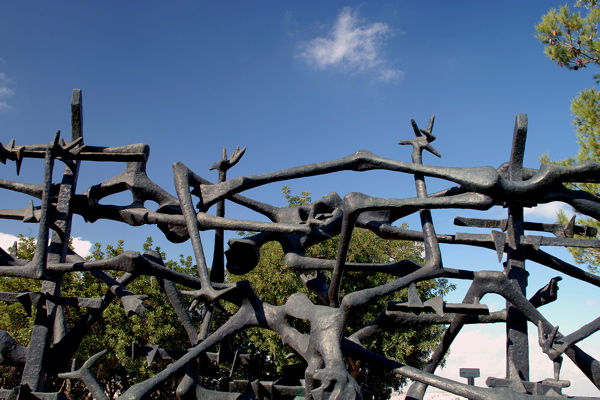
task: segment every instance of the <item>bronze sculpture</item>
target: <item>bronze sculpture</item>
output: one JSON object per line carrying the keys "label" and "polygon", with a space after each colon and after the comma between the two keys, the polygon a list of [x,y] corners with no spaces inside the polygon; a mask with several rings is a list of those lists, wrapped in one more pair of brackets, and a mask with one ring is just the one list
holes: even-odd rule
{"label": "bronze sculpture", "polygon": [[[600,365],[575,344],[600,329],[600,318],[565,336],[537,308],[557,299],[557,276],[528,300],[526,259],[599,287],[600,278],[541,250],[541,246],[600,247],[598,239],[573,239],[574,235],[594,237],[598,233],[593,228],[571,224],[547,226],[523,221],[523,208],[554,201],[566,202],[584,215],[600,219],[600,201],[592,194],[564,187],[567,182],[600,182],[600,164],[591,161],[568,167],[544,164],[537,170],[522,167],[528,117],[517,115],[510,161],[497,169],[492,167],[458,168],[429,166],[422,161],[423,149],[440,156],[433,146],[433,116],[425,130],[412,121],[415,138],[399,143],[412,146],[412,163],[387,159],[363,150],[344,158],[263,174],[227,179],[226,171],[240,161],[245,149],[237,150],[228,158],[226,152],[211,168],[219,171],[219,183],[207,181],[179,162],[173,164],[176,197],[150,180],[146,174],[149,146],[140,144],[112,148],[85,145],[83,141],[81,91],[75,89],[72,100],[72,140],[66,143],[58,133],[49,144],[0,146],[0,162],[14,161],[18,172],[24,158],[44,158],[44,183],[31,185],[0,179],[0,187],[36,197],[42,204],[21,209],[0,210],[0,217],[40,224],[33,261],[20,260],[0,248],[0,276],[29,278],[43,281],[40,292],[0,293],[0,301],[18,301],[37,311],[29,348],[22,347],[5,332],[0,330],[0,362],[23,367],[20,387],[0,389],[0,398],[62,398],[56,393],[44,393],[44,375],[51,372],[64,379],[80,379],[96,399],[108,399],[90,369],[103,355],[99,352],[78,369],[70,370],[68,364],[91,326],[98,320],[109,303],[119,298],[127,315],[144,315],[147,307],[144,294],[131,293],[125,286],[142,274],[157,277],[190,340],[190,348],[179,353],[176,360],[158,374],[125,390],[118,399],[143,399],[170,376],[183,375],[176,392],[180,399],[290,398],[346,400],[363,398],[360,389],[345,367],[344,357],[355,356],[415,380],[406,397],[421,400],[427,384],[472,399],[520,399],[558,397],[569,382],[560,380],[562,353],[569,357],[594,384],[600,388]],[[200,377],[208,349],[236,333],[252,326],[272,330],[305,361],[302,385],[289,386],[275,382],[231,382],[230,392],[211,391],[201,386]],[[135,226],[156,224],[173,243],[191,242],[198,269],[198,278],[166,268],[157,253],[126,252],[115,258],[88,262],[68,249],[72,215],[80,215],[88,221],[108,219]],[[248,189],[283,180],[347,171],[382,169],[414,175],[417,196],[408,198],[378,198],[351,192],[342,199],[335,193],[309,205],[284,210],[240,195]],[[487,379],[488,388],[469,386],[433,374],[464,324],[498,322],[507,324],[507,376]],[[293,294],[282,307],[266,304],[253,291],[252,282],[226,283],[224,255],[228,272],[243,275],[257,266],[261,245],[275,239],[283,245],[286,268],[297,273],[308,288],[317,294],[322,303],[314,304],[304,293]],[[363,339],[406,323],[445,324],[447,329],[425,370],[414,369],[361,347]],[[363,227],[389,240],[423,241],[426,262],[422,265],[404,259],[384,265],[346,263],[346,256],[354,227]],[[507,258],[503,271],[468,271],[444,266],[439,243],[461,244],[488,248]],[[492,229],[486,234],[459,233],[447,236],[436,233],[430,209],[467,209],[486,210],[496,206],[508,208],[506,220],[456,219],[456,225]],[[462,279],[473,281],[461,304],[447,304],[439,297],[422,303],[413,287],[416,282],[438,277]],[[409,302],[390,304],[375,321],[348,337],[342,336],[349,317],[363,305],[408,287]],[[75,272],[89,272],[106,284],[107,292],[95,299],[61,297],[62,275]],[[527,326],[530,321],[539,331],[539,345],[556,367],[554,376],[541,382],[529,382]],[[79,193],[76,188],[80,162],[126,162],[124,173]],[[344,271],[349,270],[384,272],[397,277],[389,283],[340,296]],[[335,261],[306,257],[307,248],[339,233],[340,241]],[[224,200],[231,201],[267,216],[270,223],[225,218]],[[217,329],[212,329],[214,305],[217,300],[235,303],[240,309]],[[88,313],[75,326],[67,327],[58,310],[64,306],[88,307]],[[214,262],[209,270],[199,231],[215,230]],[[497,293],[507,300],[507,309],[492,314],[480,300],[487,293]],[[198,327],[192,323],[184,296],[196,304],[206,304],[203,324]],[[99,201],[121,191],[131,191],[131,205],[102,205]],[[395,221],[418,212],[422,230],[414,231],[392,225]],[[457,185],[429,195],[424,178],[435,177]],[[241,230],[258,232],[249,238],[231,240],[225,252],[223,230]],[[61,184],[51,181],[56,159],[66,164]],[[294,318],[310,322],[310,331],[302,334],[290,321]],[[552,231],[556,238],[524,234],[535,230]],[[121,278],[114,280],[104,270],[122,271]],[[149,200],[159,204],[155,211],[145,207]],[[215,216],[206,213],[213,206],[218,209]],[[175,283],[190,289],[180,292]],[[328,271],[331,277],[316,272]]]}

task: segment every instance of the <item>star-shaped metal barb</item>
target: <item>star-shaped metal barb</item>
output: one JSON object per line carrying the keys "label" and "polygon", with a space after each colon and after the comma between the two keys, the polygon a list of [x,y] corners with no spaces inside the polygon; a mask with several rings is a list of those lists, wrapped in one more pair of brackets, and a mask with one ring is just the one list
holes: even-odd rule
{"label": "star-shaped metal barb", "polygon": [[427,130],[420,129],[414,119],[411,119],[411,123],[415,134],[415,138],[408,140],[399,141],[398,144],[403,145],[413,145],[412,162],[414,163],[422,164],[422,150],[426,150],[441,158],[441,155],[430,143],[436,139],[436,136],[432,134],[435,119],[435,115],[432,115],[429,122]]}

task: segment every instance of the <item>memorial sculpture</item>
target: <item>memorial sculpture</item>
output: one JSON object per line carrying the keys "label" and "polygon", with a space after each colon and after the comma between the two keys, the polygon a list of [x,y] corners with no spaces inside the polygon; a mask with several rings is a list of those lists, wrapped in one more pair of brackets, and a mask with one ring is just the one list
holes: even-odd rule
{"label": "memorial sculpture", "polygon": [[[149,148],[143,144],[114,147],[90,146],[83,141],[81,91],[74,90],[72,100],[72,138],[68,143],[57,134],[50,143],[35,145],[0,144],[0,161],[16,164],[17,172],[25,158],[44,158],[44,182],[29,184],[0,179],[0,188],[26,194],[36,199],[23,209],[0,209],[0,217],[38,223],[39,229],[34,257],[30,262],[0,249],[0,277],[23,277],[43,282],[39,292],[0,293],[0,301],[19,302],[36,313],[28,348],[18,343],[6,331],[0,331],[0,363],[22,367],[20,387],[0,389],[0,399],[59,399],[65,396],[45,391],[44,380],[47,374],[82,381],[96,400],[109,399],[94,375],[94,366],[102,363],[103,351],[78,366],[70,363],[87,332],[111,302],[120,300],[127,315],[145,315],[144,293],[133,293],[125,287],[142,274],[157,277],[189,338],[189,348],[171,353],[173,361],[155,376],[131,386],[118,395],[119,400],[144,399],[168,378],[179,377],[177,396],[182,399],[362,399],[363,393],[347,370],[344,357],[355,357],[414,380],[407,393],[407,399],[422,399],[428,385],[471,399],[541,399],[563,397],[562,391],[570,382],[559,379],[563,356],[567,356],[596,387],[600,388],[600,363],[576,344],[600,329],[600,317],[571,333],[562,333],[538,308],[557,299],[558,272],[600,287],[600,277],[542,251],[543,246],[600,247],[596,230],[586,226],[524,222],[523,208],[555,201],[565,202],[583,215],[600,219],[600,200],[592,194],[567,188],[569,182],[600,182],[600,164],[590,161],[571,166],[542,164],[538,170],[522,167],[528,117],[517,115],[510,159],[500,167],[453,168],[426,165],[421,157],[424,150],[440,156],[432,145],[434,118],[424,130],[412,121],[414,137],[398,144],[412,146],[412,162],[385,159],[363,149],[347,157],[264,174],[227,179],[227,171],[241,160],[245,149],[235,151],[211,166],[219,172],[218,183],[209,182],[178,161],[173,166],[176,196],[154,183],[146,176]],[[277,333],[284,344],[305,361],[296,385],[283,382],[230,382],[228,392],[203,388],[200,377],[212,361],[206,354],[230,336],[251,327],[260,327]],[[273,182],[345,171],[382,169],[415,176],[416,196],[404,198],[379,198],[352,192],[342,198],[333,193],[307,206],[279,208],[242,196],[243,191]],[[85,260],[68,248],[72,217],[78,215],[91,223],[101,218],[135,226],[156,225],[172,243],[191,244],[198,269],[197,277],[183,274],[165,267],[158,253],[127,251],[117,257],[96,261]],[[464,324],[506,323],[507,340],[506,377],[488,377],[484,388],[436,376],[435,372]],[[225,270],[241,276],[257,266],[261,245],[271,240],[280,242],[285,254],[285,266],[319,297],[317,304],[300,292],[291,296],[282,307],[266,304],[254,293],[251,282],[227,283]],[[423,370],[375,354],[360,344],[367,338],[403,324],[446,324],[445,334]],[[425,264],[399,259],[385,265],[346,263],[346,256],[354,228],[366,228],[386,239],[423,242]],[[490,249],[507,262],[495,271],[469,271],[444,265],[439,243],[459,244]],[[493,207],[505,207],[507,219],[491,220],[456,217],[455,225],[483,228],[483,233],[437,234],[430,209],[487,210]],[[415,283],[438,277],[472,281],[462,303],[448,304],[440,297],[423,302],[415,291]],[[345,338],[344,329],[350,316],[366,304],[408,287],[409,299],[404,303],[390,302],[377,319]],[[62,276],[74,272],[92,274],[107,285],[106,291],[94,299],[61,297]],[[76,185],[81,162],[110,162],[126,163],[123,173],[80,192]],[[528,327],[538,330],[540,347],[554,366],[555,375],[540,382],[530,382],[527,334]],[[396,277],[387,284],[341,295],[345,270],[381,272]],[[527,298],[527,259],[547,267],[549,283]],[[306,257],[306,249],[339,233],[338,257],[331,260]],[[269,223],[226,218],[224,201],[234,202],[269,217]],[[215,231],[214,261],[209,269],[199,231]],[[240,308],[221,324],[214,323],[213,315],[217,302],[229,302]],[[503,311],[490,312],[481,299],[490,292],[505,297],[507,304]],[[66,326],[61,307],[86,307],[83,318],[73,326]],[[414,212],[419,214],[421,228],[413,231],[393,224]],[[446,180],[451,188],[435,193],[427,193],[426,177]],[[223,230],[253,231],[253,236],[230,240],[226,251]],[[133,202],[123,205],[110,204],[110,195],[129,190]],[[195,327],[188,308],[204,304],[203,323]],[[52,181],[56,161],[66,164],[61,183]],[[142,351],[151,359],[165,353],[158,343]],[[310,330],[304,333],[295,328],[293,319],[309,322]],[[111,278],[105,271],[120,272],[119,280]],[[156,209],[146,208],[149,201],[159,204]],[[553,233],[555,237],[534,233],[538,231]],[[215,216],[206,212],[216,207]]]}

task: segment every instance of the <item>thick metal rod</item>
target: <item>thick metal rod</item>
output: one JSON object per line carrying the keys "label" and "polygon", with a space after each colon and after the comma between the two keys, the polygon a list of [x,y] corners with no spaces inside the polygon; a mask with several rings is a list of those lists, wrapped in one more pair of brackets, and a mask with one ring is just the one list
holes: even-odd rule
{"label": "thick metal rod", "polygon": [[[523,314],[509,302],[507,302],[507,316],[506,333],[507,337],[506,352],[506,378],[514,382],[515,380],[529,381],[529,351],[527,329],[527,321]],[[524,232],[523,207],[519,205],[508,207],[507,250],[507,259],[505,273],[512,283],[526,296],[527,278],[528,274],[525,268],[525,255],[520,239]],[[516,117],[509,171],[509,178],[513,181],[521,181],[523,176],[523,161],[527,131],[527,115],[520,114]]]}

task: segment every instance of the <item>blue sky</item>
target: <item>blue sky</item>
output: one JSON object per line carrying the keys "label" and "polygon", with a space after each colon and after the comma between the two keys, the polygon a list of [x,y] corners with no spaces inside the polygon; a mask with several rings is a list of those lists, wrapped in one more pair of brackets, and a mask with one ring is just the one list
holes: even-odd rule
{"label": "blue sky", "polygon": [[[29,144],[49,142],[58,128],[69,138],[71,89],[82,88],[84,101],[84,135],[87,144],[113,146],[144,142],[152,146],[148,176],[173,194],[172,162],[181,161],[204,178],[216,180],[216,174],[207,168],[219,159],[223,145],[231,152],[237,145],[249,147],[241,162],[228,173],[230,177],[260,173],[346,156],[362,148],[389,158],[409,160],[410,150],[395,143],[412,137],[411,117],[424,127],[432,114],[436,114],[435,146],[444,157],[424,156],[424,163],[462,167],[487,165],[498,166],[509,158],[515,115],[525,112],[530,117],[525,166],[537,168],[539,156],[546,151],[557,160],[577,153],[577,145],[571,124],[570,101],[581,90],[593,85],[592,69],[574,72],[559,68],[542,54],[543,47],[533,36],[535,23],[559,1],[497,2],[395,1],[353,2],[284,1],[174,2],[121,2],[30,2],[3,2],[0,19],[0,141]],[[343,195],[354,190],[381,197],[413,197],[412,178],[383,172],[347,173],[289,183],[295,191],[310,190],[316,199],[334,190]],[[72,232],[83,241],[113,243],[122,237],[129,249],[137,250],[149,235],[172,256],[192,253],[188,245],[169,245],[156,228],[138,229],[107,222],[87,224],[78,219]],[[495,253],[443,248],[447,267],[499,269]],[[588,287],[565,280],[573,306],[587,311],[579,325],[594,318],[597,306]],[[116,175],[122,165],[83,165],[78,191]],[[279,183],[247,193],[258,199],[283,206]],[[41,161],[25,159],[20,180],[37,184],[41,179]],[[0,229],[5,235],[35,234],[37,227],[8,221]],[[438,232],[455,233],[451,214],[434,212]],[[540,277],[531,279],[531,293],[556,274],[533,266]],[[3,194],[3,207],[24,207],[29,199]],[[259,219],[256,215],[230,206],[231,218]],[[554,220],[555,208],[544,208],[536,217],[548,222]],[[2,179],[17,179],[13,165],[2,166]],[[431,191],[448,186],[445,182],[427,181]],[[115,196],[115,204],[128,204],[127,196]],[[459,379],[449,363],[447,376]],[[493,210],[490,215],[503,217],[503,210]],[[477,336],[483,341],[488,333]]]}

